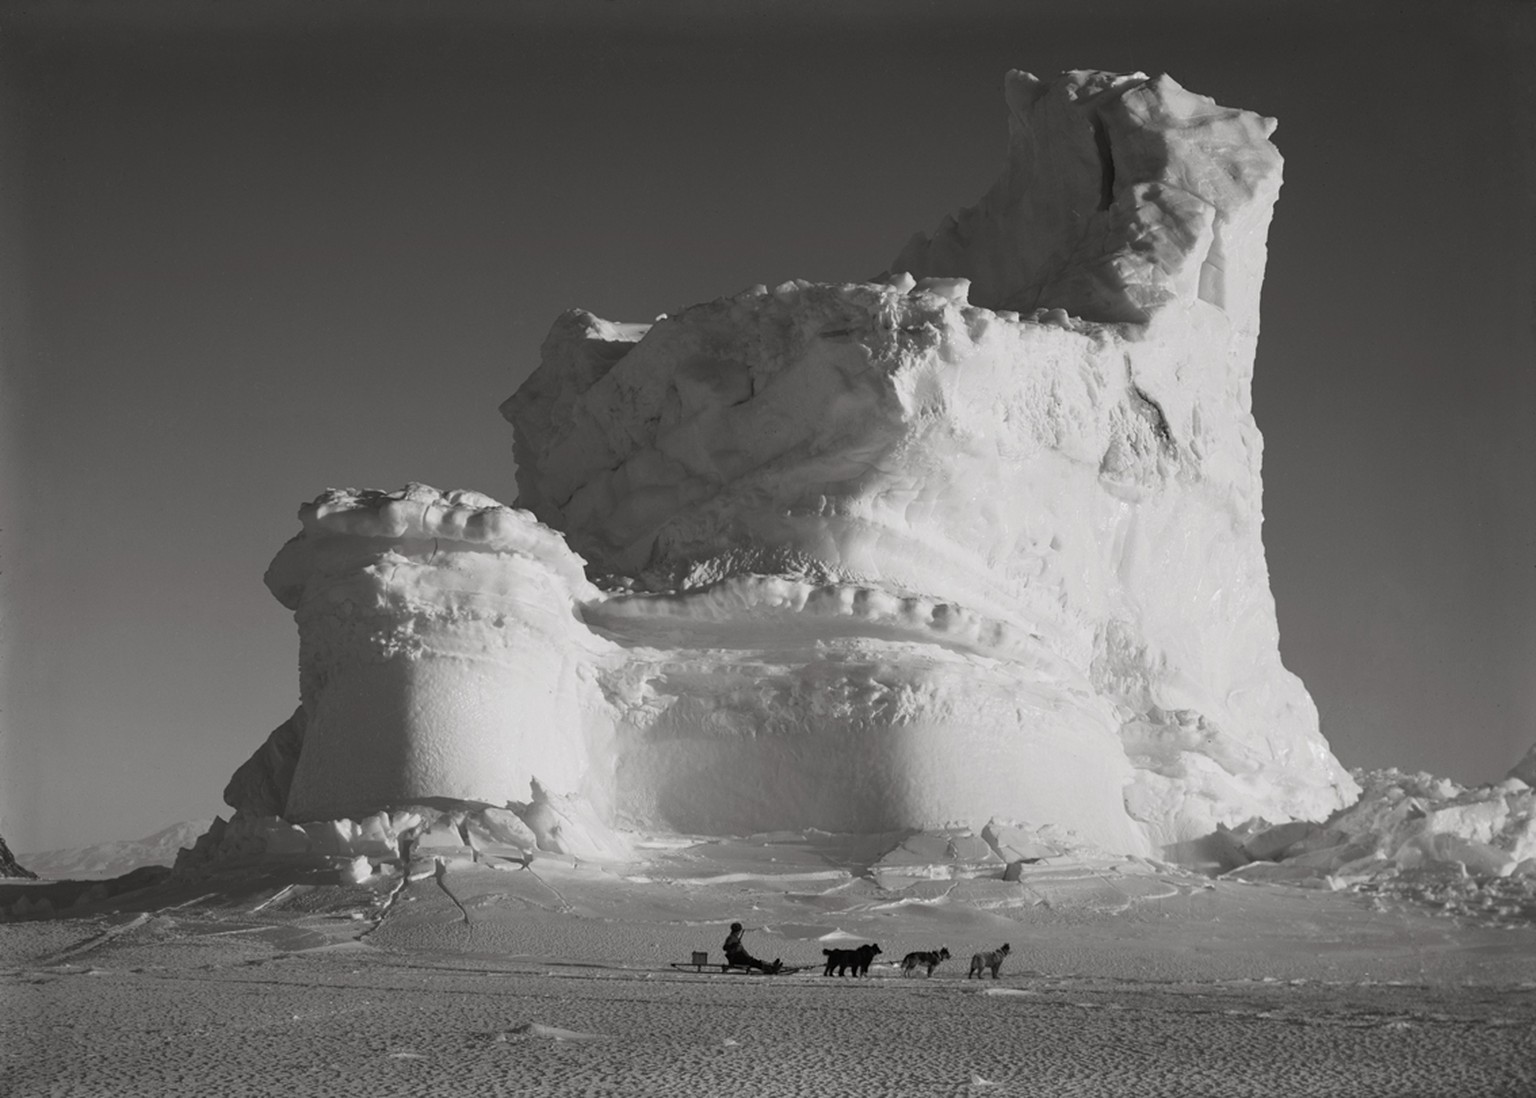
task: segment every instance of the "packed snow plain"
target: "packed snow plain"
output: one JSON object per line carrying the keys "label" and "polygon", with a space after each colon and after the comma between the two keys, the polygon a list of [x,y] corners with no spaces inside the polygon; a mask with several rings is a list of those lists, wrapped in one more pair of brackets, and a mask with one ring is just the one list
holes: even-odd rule
{"label": "packed snow plain", "polygon": [[[10,920],[0,933],[0,1071],[14,1095],[541,1094],[1519,1095],[1536,1089],[1536,906],[1530,898],[1483,905],[1464,877],[1455,902],[1389,890],[1310,888],[1211,876],[1139,858],[1053,849],[1036,833],[1031,859],[1002,864],[997,848],[1032,840],[1012,833],[768,834],[735,839],[631,835],[626,860],[594,860],[543,851],[495,821],[421,807],[398,818],[420,829],[405,858],[293,855],[199,865],[189,852],[179,873],[135,891],[91,897],[88,882],[20,882],[0,886]],[[751,952],[802,971],[771,977],[673,968],[703,950],[716,964],[730,922],[744,922]],[[882,946],[866,980],[822,976],[822,950],[864,942]],[[946,947],[952,955],[927,979],[899,974],[903,954]],[[997,981],[966,978],[970,955],[1012,945]],[[64,917],[37,917],[46,894]]]}

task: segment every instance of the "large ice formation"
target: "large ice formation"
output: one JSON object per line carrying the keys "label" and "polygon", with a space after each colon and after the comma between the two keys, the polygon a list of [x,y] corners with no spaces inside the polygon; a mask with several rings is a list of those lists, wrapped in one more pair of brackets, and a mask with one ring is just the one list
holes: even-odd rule
{"label": "large ice formation", "polygon": [[980,202],[906,245],[889,274],[869,283],[763,286],[644,324],[617,324],[574,310],[555,322],[538,368],[501,409],[514,426],[520,512],[469,492],[328,493],[300,512],[304,530],[275,559],[267,583],[299,620],[302,708],[230,784],[229,801],[251,814],[313,821],[440,799],[519,805],[533,787],[580,800],[609,823],[717,834],[811,827],[841,831],[1047,823],[1114,852],[1176,856],[1224,823],[1326,817],[1359,791],[1328,750],[1304,686],[1282,666],[1261,538],[1260,437],[1249,406],[1266,233],[1282,170],[1269,119],[1219,106],[1164,77],[1074,72],[1048,82],[1017,71],[1006,78],[1011,141],[1005,174]]}

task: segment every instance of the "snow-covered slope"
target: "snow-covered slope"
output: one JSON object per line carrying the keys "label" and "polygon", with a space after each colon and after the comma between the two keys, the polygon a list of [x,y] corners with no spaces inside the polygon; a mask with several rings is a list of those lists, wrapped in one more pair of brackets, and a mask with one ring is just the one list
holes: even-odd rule
{"label": "snow-covered slope", "polygon": [[1265,235],[1281,175],[1270,120],[1190,94],[1169,79],[1075,71],[1050,82],[1009,74],[1010,157],[1003,179],[978,203],[906,246],[891,275],[863,284],[786,283],[699,305],[650,325],[614,323],[574,310],[555,322],[538,369],[502,407],[514,427],[521,512],[474,493],[330,491],[301,510],[302,533],[279,553],[266,578],[301,630],[301,709],[233,779],[228,797],[244,814],[313,822],[437,799],[495,804],[526,800],[535,780],[551,795],[581,798],[612,824],[719,834],[813,827],[846,832],[980,825],[991,818],[1058,827],[1108,851],[1182,857],[1183,844],[1252,817],[1324,819],[1358,791],[1328,750],[1306,689],[1282,666],[1261,538],[1260,437],[1249,408]]}

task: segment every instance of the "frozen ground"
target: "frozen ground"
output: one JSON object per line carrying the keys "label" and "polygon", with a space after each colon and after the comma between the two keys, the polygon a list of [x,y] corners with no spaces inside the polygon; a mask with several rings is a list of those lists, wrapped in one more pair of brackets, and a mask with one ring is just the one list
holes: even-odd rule
{"label": "frozen ground", "polygon": [[[1129,858],[1024,867],[1022,880],[908,877],[867,868],[879,845],[825,836],[784,836],[650,849],[647,866],[604,869],[553,856],[491,865],[417,857],[407,885],[395,870],[360,885],[340,885],[335,874],[268,871],[117,895],[63,919],[12,921],[0,931],[0,1074],[9,1095],[1017,1094],[1042,1095],[1528,1095],[1536,1092],[1536,910],[1447,913],[1355,893],[1203,879]],[[817,968],[779,977],[695,974],[670,968],[698,948],[716,957],[728,922],[741,920],[756,955],[815,965],[824,946],[874,939],[884,950],[868,980],[825,979]],[[943,946],[954,954],[931,980],[901,978],[893,965],[906,951]],[[968,955],[1009,941],[1014,949],[997,983],[966,980]],[[19,883],[0,886],[12,906],[16,890],[60,890],[59,884]]]}

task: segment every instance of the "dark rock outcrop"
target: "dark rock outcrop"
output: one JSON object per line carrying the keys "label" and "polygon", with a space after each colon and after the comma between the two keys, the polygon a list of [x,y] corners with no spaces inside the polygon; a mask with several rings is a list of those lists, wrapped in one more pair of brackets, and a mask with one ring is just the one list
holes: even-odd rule
{"label": "dark rock outcrop", "polygon": [[2,837],[0,837],[0,877],[19,878],[35,878],[36,874],[19,865]]}

